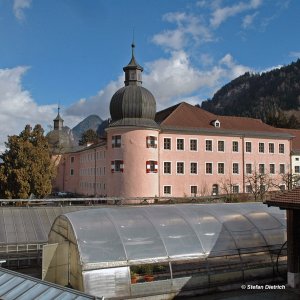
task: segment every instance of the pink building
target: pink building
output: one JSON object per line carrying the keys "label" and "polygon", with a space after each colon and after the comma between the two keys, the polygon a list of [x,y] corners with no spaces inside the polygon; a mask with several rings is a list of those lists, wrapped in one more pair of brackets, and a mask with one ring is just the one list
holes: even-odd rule
{"label": "pink building", "polygon": [[85,195],[106,195],[110,197],[182,197],[186,196],[220,194],[229,188],[232,193],[251,192],[250,177],[254,174],[265,174],[274,189],[274,184],[283,188],[286,184],[283,179],[284,175],[290,171],[290,156],[292,135],[265,124],[260,120],[250,118],[217,116],[198,107],[183,102],[156,113],[156,101],[150,91],[142,87],[142,68],[135,60],[132,44],[132,57],[128,65],[123,68],[125,75],[125,86],[114,93],[110,104],[111,122],[106,130],[107,136],[105,141],[79,150],[72,150],[60,155],[56,185],[57,189]]}

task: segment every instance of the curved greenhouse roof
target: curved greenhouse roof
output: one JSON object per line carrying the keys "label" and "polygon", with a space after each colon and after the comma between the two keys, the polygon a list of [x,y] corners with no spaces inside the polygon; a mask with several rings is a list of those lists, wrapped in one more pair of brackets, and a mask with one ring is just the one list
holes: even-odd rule
{"label": "curved greenhouse roof", "polygon": [[78,248],[81,261],[89,270],[88,264],[100,266],[114,266],[140,262],[184,259],[247,253],[254,251],[279,249],[286,240],[286,227],[285,212],[275,208],[269,208],[265,205],[260,203],[246,203],[244,204],[207,204],[130,207],[104,208],[68,213],[57,218],[52,228],[55,232],[59,226],[65,227],[63,220],[67,221],[72,229]]}
{"label": "curved greenhouse roof", "polygon": [[46,243],[48,239],[48,235],[55,218],[64,213],[81,210],[89,209],[95,207],[68,206],[63,207],[0,207],[0,246],[13,244]]}

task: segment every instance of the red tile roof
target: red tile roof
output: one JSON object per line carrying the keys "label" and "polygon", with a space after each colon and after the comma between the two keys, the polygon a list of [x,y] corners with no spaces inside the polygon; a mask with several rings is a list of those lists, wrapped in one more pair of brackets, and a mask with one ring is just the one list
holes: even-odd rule
{"label": "red tile roof", "polygon": [[300,187],[298,187],[292,190],[289,190],[279,194],[272,199],[264,201],[269,206],[277,206],[281,208],[292,209],[300,209]]}
{"label": "red tile roof", "polygon": [[[227,130],[258,132],[273,133],[281,135],[285,133],[279,129],[268,125],[264,123],[258,119],[243,117],[221,116],[216,115],[211,113],[204,110],[199,107],[188,104],[188,103],[183,102],[159,112],[156,115],[156,122],[160,123],[161,126],[173,127],[178,128],[193,128],[204,129]],[[219,128],[215,128],[211,122],[215,120],[219,120],[221,124]]]}
{"label": "red tile roof", "polygon": [[281,128],[281,132],[282,131],[286,133],[290,134],[295,137],[292,140],[292,147],[291,145],[292,151],[296,152],[300,152],[300,130],[296,129],[287,129]]}

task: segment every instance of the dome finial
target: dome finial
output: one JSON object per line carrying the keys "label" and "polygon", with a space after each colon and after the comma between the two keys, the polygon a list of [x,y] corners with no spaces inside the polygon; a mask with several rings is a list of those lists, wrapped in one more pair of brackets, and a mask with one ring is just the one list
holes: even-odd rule
{"label": "dome finial", "polygon": [[132,47],[132,59],[134,56],[134,50],[135,46],[134,37],[134,27],[133,29],[133,35],[131,47]]}

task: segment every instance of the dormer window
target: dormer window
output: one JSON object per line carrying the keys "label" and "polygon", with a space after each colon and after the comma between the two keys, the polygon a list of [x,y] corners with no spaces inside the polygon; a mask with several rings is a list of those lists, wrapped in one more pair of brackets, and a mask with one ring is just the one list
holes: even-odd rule
{"label": "dormer window", "polygon": [[211,126],[212,125],[217,128],[221,127],[220,126],[220,121],[218,120],[214,120],[211,122]]}

